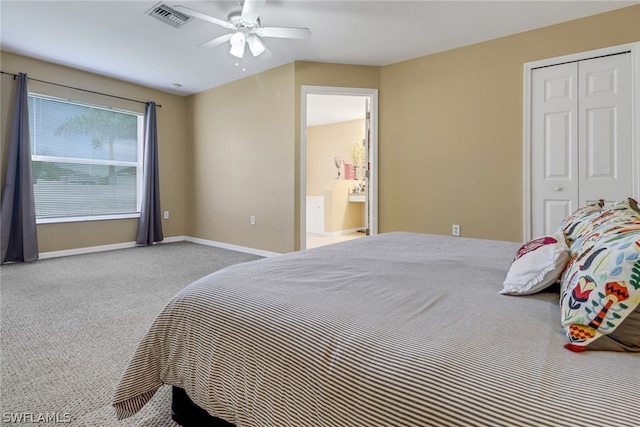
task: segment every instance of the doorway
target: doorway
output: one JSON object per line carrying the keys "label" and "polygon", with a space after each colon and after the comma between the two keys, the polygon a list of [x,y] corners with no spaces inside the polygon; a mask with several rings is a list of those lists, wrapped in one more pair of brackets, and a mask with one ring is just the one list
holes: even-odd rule
{"label": "doorway", "polygon": [[301,100],[301,132],[300,231],[300,250],[377,233],[377,89],[303,86]]}

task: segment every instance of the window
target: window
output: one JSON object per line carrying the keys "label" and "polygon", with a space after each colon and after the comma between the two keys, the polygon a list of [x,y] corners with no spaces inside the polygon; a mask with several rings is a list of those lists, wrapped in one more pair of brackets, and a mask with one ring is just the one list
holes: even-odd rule
{"label": "window", "polygon": [[32,164],[36,217],[38,223],[134,217],[139,216],[142,181],[143,118],[141,114],[88,105],[31,94],[28,98],[29,106]]}

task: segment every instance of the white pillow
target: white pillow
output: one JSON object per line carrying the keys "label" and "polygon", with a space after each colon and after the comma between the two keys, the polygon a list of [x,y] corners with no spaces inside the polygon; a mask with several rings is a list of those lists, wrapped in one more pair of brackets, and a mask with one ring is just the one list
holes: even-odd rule
{"label": "white pillow", "polygon": [[529,295],[540,291],[550,286],[559,278],[569,259],[569,250],[561,230],[551,235],[542,236],[524,244],[517,252],[511,265],[500,294],[511,295]]}

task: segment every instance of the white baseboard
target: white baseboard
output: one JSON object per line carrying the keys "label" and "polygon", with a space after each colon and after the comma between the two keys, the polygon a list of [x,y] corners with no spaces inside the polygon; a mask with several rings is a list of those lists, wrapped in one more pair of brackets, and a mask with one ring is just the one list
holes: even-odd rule
{"label": "white baseboard", "polygon": [[[220,242],[185,236],[175,236],[166,238],[158,244],[186,241],[194,243],[247,253],[253,254],[265,257],[269,257],[280,254],[278,253]],[[39,253],[39,259],[44,259],[83,254],[93,253],[137,247],[136,242],[125,242],[123,243],[78,248],[66,250],[54,251]]]}
{"label": "white baseboard", "polygon": [[114,244],[97,246],[87,247],[64,250],[45,252],[39,253],[38,259],[44,259],[76,255],[100,252],[122,249],[131,248],[136,246],[135,242],[126,242],[124,243]]}
{"label": "white baseboard", "polygon": [[225,249],[257,255],[265,257],[271,257],[276,255],[280,255],[280,253],[268,251],[247,247],[214,241],[186,236],[185,236],[184,240],[190,242],[204,245],[217,247]]}
{"label": "white baseboard", "polygon": [[329,237],[333,237],[354,233],[364,229],[364,227],[358,227],[360,228],[355,228],[344,230],[337,231],[333,232],[326,232],[312,233],[315,234],[319,234],[323,236]]}
{"label": "white baseboard", "polygon": [[[77,248],[65,250],[45,252],[39,253],[39,259],[44,259],[83,254],[94,253],[114,250],[132,248],[137,246],[135,241],[127,242],[115,244]],[[185,240],[184,236],[173,237],[165,238],[161,243],[169,243],[183,241]]]}

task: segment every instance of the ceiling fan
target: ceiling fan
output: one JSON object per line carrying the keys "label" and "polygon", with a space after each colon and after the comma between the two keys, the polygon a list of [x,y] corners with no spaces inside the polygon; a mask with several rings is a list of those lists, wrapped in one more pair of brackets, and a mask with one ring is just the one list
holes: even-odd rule
{"label": "ceiling fan", "polygon": [[240,2],[243,10],[230,13],[226,21],[203,13],[182,5],[175,5],[173,8],[187,15],[219,25],[233,31],[200,45],[200,47],[214,47],[229,41],[231,46],[230,54],[239,58],[243,58],[247,44],[253,56],[259,56],[267,49],[260,37],[270,37],[300,39],[307,38],[312,32],[307,28],[283,27],[261,27],[259,16],[265,6],[266,0],[245,0]]}

